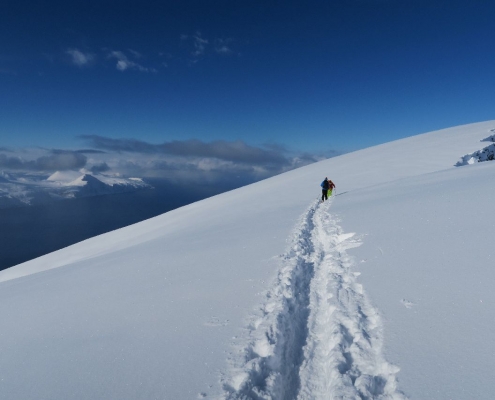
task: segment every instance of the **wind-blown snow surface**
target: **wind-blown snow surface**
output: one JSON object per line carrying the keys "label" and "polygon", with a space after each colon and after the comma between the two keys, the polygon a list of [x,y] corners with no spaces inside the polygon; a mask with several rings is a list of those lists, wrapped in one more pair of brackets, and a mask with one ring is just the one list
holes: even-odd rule
{"label": "wind-blown snow surface", "polygon": [[[462,158],[487,146],[480,141],[493,134],[495,120],[425,134],[337,157],[178,209],[147,221],[81,242],[62,250],[0,272],[0,392],[3,398],[28,399],[182,399],[205,398],[253,399],[410,399],[494,398],[495,343],[489,338],[495,327],[494,255],[490,214],[495,188],[495,163],[487,162],[455,167]],[[317,204],[318,185],[326,174],[336,183],[338,193],[329,203]]]}

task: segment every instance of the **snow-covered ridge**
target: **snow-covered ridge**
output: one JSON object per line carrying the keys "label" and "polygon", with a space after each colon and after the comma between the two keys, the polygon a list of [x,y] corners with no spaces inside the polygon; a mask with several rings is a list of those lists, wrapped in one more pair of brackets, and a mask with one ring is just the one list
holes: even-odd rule
{"label": "snow-covered ridge", "polygon": [[[455,165],[458,166],[470,165],[476,162],[480,162],[491,161],[495,160],[495,143],[490,145],[482,149],[469,154],[464,155]],[[480,141],[482,142],[495,142],[495,134],[493,134],[488,137]],[[491,130],[493,133],[495,130]]]}
{"label": "snow-covered ridge", "polygon": [[4,208],[16,206],[24,206],[47,203],[58,200],[82,197],[125,192],[151,188],[151,186],[138,178],[125,178],[102,174],[92,174],[85,171],[57,171],[49,176],[38,173],[20,173],[1,171],[0,176],[0,208]]}

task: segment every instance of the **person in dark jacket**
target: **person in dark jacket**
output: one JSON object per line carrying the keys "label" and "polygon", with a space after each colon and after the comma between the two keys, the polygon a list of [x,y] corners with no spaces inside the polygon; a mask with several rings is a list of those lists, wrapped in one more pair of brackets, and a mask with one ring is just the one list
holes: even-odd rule
{"label": "person in dark jacket", "polygon": [[328,196],[329,190],[331,195],[331,191],[335,188],[335,184],[330,180],[329,180],[326,176],[324,180],[321,184],[322,190],[322,202],[325,202],[323,201],[328,200]]}

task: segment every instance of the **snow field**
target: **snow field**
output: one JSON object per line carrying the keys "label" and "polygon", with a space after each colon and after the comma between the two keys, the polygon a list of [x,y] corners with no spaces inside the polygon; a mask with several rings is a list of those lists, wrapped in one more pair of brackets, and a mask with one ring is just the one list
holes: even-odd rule
{"label": "snow field", "polygon": [[495,371],[495,343],[488,338],[495,327],[495,277],[493,239],[491,232],[491,212],[495,189],[495,162],[484,162],[405,179],[355,191],[336,198],[331,210],[341,219],[340,225],[347,231],[359,232],[362,237],[362,245],[349,251],[356,259],[355,270],[362,272],[358,279],[382,315],[385,352],[387,359],[400,367],[399,378],[401,390],[411,398],[440,400],[457,399],[491,400],[495,391],[495,382],[490,371]]}
{"label": "snow field", "polygon": [[312,258],[315,268],[310,290],[310,302],[309,333],[304,351],[304,361],[300,371],[302,385],[298,400],[322,399],[406,399],[398,390],[396,375],[400,368],[387,363],[382,354],[382,323],[378,311],[372,306],[365,293],[361,284],[357,282],[358,273],[352,271],[353,259],[347,254],[347,250],[360,246],[360,240],[356,239],[354,233],[344,233],[334,217],[328,211],[330,204],[324,204],[314,213],[315,227],[312,233],[314,248]]}
{"label": "snow field", "polygon": [[[245,400],[328,399],[460,399],[492,400],[495,389],[495,343],[490,337],[495,328],[495,272],[491,215],[495,193],[495,163],[485,162],[455,168],[458,160],[483,148],[482,139],[493,136],[494,120],[424,134],[337,157],[198,202],[151,219],[85,241],[0,272],[0,397],[19,400],[74,400],[96,398],[112,400],[221,398]],[[327,175],[336,183],[338,194],[330,203],[308,205],[319,192],[319,183]]]}
{"label": "snow field", "polygon": [[267,294],[267,299],[261,310],[261,316],[252,319],[248,329],[249,342],[245,349],[241,349],[242,354],[231,369],[232,378],[224,384],[228,399],[257,399],[294,398],[300,385],[298,369],[303,359],[303,348],[307,335],[307,321],[309,314],[309,287],[313,274],[313,266],[309,258],[313,251],[311,239],[311,233],[314,228],[313,217],[317,206],[312,206],[301,218],[297,228],[292,235],[289,251],[281,257],[281,266],[274,286]]}
{"label": "snow field", "polygon": [[370,303],[357,279],[359,274],[351,271],[353,261],[346,251],[361,244],[352,233],[345,234],[328,211],[332,200],[322,204],[314,203],[303,216],[294,234],[290,249],[282,258],[283,264],[274,287],[267,295],[267,300],[263,307],[263,316],[251,323],[249,335],[251,339],[240,361],[242,365],[232,368],[233,374],[229,382],[224,385],[228,399],[296,399],[300,400],[339,399],[406,399],[397,387],[396,374],[400,369],[386,362],[382,354],[382,326],[379,314]]}

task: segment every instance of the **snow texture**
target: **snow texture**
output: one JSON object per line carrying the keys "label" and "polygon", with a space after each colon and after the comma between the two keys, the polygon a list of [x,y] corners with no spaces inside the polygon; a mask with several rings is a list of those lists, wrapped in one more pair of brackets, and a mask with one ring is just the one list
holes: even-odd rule
{"label": "snow texture", "polygon": [[[492,227],[488,215],[495,193],[495,163],[477,163],[459,169],[454,166],[460,155],[478,152],[481,140],[494,133],[495,120],[423,134],[351,153],[317,163],[177,209],[157,217],[82,242],[0,272],[0,394],[9,399],[220,399],[483,399],[494,398],[495,342],[489,339],[495,327],[495,275]],[[328,175],[337,186],[336,195],[327,203],[315,204],[323,177]]]}
{"label": "snow texture", "polygon": [[397,389],[396,374],[400,369],[386,362],[382,354],[382,326],[379,314],[366,297],[362,285],[357,282],[357,274],[351,271],[352,260],[345,250],[359,246],[360,242],[353,233],[345,234],[328,211],[331,201],[320,206],[316,203],[305,213],[296,232],[289,252],[283,256],[283,266],[279,274],[275,288],[267,294],[267,301],[263,307],[263,318],[251,324],[251,341],[246,349],[243,364],[225,386],[229,399],[285,399],[296,398],[300,400],[353,398],[366,399],[406,399]]}

